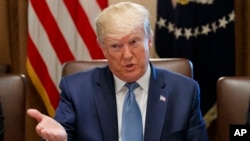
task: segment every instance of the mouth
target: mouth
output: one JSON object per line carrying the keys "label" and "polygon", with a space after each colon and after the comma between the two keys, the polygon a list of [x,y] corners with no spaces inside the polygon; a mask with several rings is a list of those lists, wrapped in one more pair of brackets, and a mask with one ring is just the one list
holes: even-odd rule
{"label": "mouth", "polygon": [[135,65],[133,64],[129,64],[125,66],[128,68],[129,68]]}
{"label": "mouth", "polygon": [[126,68],[128,71],[132,71],[134,69],[135,65],[133,64],[128,64],[127,66],[126,64]]}

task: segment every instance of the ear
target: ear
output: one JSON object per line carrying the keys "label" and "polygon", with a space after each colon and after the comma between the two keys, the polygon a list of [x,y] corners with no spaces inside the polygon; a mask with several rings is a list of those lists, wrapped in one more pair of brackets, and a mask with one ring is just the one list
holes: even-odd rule
{"label": "ear", "polygon": [[149,48],[153,46],[153,39],[151,37],[148,41],[148,44]]}

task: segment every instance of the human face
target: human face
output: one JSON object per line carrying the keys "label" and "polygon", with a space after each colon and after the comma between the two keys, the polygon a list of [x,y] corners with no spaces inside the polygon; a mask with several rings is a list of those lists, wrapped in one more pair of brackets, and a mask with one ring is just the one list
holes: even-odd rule
{"label": "human face", "polygon": [[149,60],[149,47],[152,46],[152,40],[145,37],[145,35],[142,29],[138,30],[136,30],[121,38],[117,39],[109,37],[105,37],[103,44],[101,45],[104,56],[107,58],[109,67],[110,69],[113,73],[115,75],[122,80],[126,82],[133,82],[137,80],[144,75],[148,66]]}

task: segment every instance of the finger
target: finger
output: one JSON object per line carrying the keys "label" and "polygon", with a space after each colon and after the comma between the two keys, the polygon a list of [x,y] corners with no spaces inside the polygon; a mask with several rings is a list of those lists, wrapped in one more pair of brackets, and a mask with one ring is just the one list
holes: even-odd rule
{"label": "finger", "polygon": [[42,120],[43,114],[37,110],[35,109],[29,109],[28,108],[27,113],[30,117],[34,118],[39,122]]}

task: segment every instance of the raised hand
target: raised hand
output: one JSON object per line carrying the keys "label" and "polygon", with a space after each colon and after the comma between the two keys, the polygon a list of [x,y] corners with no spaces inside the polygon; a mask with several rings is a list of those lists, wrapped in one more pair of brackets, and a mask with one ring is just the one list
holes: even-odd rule
{"label": "raised hand", "polygon": [[52,118],[43,114],[37,110],[35,109],[28,109],[27,112],[28,115],[33,118],[37,120],[38,122],[37,126],[36,127],[36,131],[38,135],[42,138],[47,141],[67,141],[67,134],[65,130],[61,124],[56,121]]}

